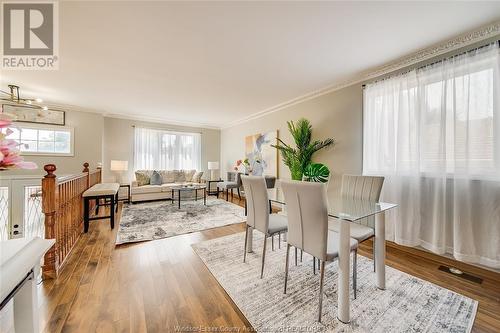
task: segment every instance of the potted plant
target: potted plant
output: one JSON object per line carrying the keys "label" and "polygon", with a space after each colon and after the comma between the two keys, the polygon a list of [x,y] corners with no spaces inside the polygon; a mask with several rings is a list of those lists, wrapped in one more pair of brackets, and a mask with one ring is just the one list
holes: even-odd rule
{"label": "potted plant", "polygon": [[304,172],[304,174],[302,180],[306,181],[315,182],[327,183],[329,180],[330,176],[330,172],[329,168],[325,165],[321,163],[310,163],[306,168]]}
{"label": "potted plant", "polygon": [[[292,120],[287,122],[288,128],[295,142],[295,148],[287,144],[278,138],[278,143],[272,146],[281,152],[284,164],[289,167],[291,174],[293,180],[302,180],[307,167],[311,164],[312,157],[314,153],[326,147],[333,146],[335,142],[334,139],[330,138],[323,140],[312,140],[312,126],[307,119],[301,118],[295,124]],[[326,169],[329,169],[325,166]]]}

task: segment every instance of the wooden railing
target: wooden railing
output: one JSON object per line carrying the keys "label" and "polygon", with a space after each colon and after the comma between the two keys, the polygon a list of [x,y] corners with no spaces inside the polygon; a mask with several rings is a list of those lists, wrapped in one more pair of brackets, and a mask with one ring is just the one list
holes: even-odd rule
{"label": "wooden railing", "polygon": [[45,239],[55,239],[56,243],[45,255],[42,269],[44,277],[55,278],[58,274],[83,231],[83,203],[82,194],[90,187],[97,183],[101,183],[101,169],[91,172],[88,163],[84,163],[84,168],[81,174],[74,175],[57,178],[54,173],[57,167],[53,164],[44,165],[44,169],[47,173],[42,180],[42,211],[45,216]]}

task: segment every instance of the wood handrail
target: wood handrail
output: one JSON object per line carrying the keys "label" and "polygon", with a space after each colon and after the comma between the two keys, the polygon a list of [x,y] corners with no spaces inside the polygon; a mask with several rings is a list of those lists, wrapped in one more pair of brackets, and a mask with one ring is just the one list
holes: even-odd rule
{"label": "wood handrail", "polygon": [[57,180],[59,184],[69,181],[73,179],[75,179],[88,175],[85,173],[80,173],[78,174],[67,175],[61,176],[57,176]]}
{"label": "wood handrail", "polygon": [[46,173],[42,180],[42,211],[45,216],[45,238],[50,239],[55,239],[56,243],[45,255],[42,269],[44,277],[53,278],[57,276],[64,264],[66,259],[75,245],[83,231],[83,203],[82,194],[90,187],[97,183],[101,182],[102,177],[100,168],[91,172],[88,163],[84,163],[82,173],[62,177],[58,177],[54,174],[57,169],[54,164],[48,164],[43,167]]}
{"label": "wood handrail", "polygon": [[[62,176],[58,176],[57,179],[59,184],[75,179],[82,177],[86,177],[87,175],[87,173],[81,173],[79,174],[75,174]],[[94,171],[89,171],[89,173],[90,175],[98,173],[100,173],[100,169],[98,169]]]}

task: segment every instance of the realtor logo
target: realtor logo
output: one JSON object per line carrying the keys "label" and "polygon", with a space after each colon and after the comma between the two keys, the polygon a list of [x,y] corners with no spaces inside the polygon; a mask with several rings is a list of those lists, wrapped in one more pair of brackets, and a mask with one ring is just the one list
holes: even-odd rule
{"label": "realtor logo", "polygon": [[26,70],[49,70],[58,69],[58,11],[57,2],[2,2],[2,56],[1,69]]}

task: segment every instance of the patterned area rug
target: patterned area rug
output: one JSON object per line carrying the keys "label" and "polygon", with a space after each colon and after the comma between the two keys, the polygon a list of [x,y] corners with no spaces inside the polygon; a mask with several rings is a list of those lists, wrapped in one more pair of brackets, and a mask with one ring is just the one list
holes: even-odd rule
{"label": "patterned area rug", "polygon": [[295,267],[293,250],[290,251],[290,267],[287,294],[283,294],[286,246],[271,251],[271,245],[267,244],[267,250],[264,278],[260,279],[260,270],[262,247],[262,235],[254,234],[254,253],[247,254],[247,263],[242,263],[243,255],[244,232],[195,244],[193,248],[255,329],[259,332],[470,332],[477,309],[477,301],[451,291],[392,268],[386,267],[387,289],[383,291],[376,288],[372,260],[358,255],[358,288],[357,299],[353,301],[351,292],[351,323],[344,324],[337,320],[337,262],[328,264],[325,272],[322,323],[317,322],[319,282],[319,274],[313,275],[312,258],[304,253],[303,261]]}
{"label": "patterned area rug", "polygon": [[221,199],[207,198],[207,205],[203,205],[203,200],[193,201],[182,201],[180,210],[176,200],[174,205],[171,201],[159,201],[135,204],[129,204],[123,208],[116,244],[119,244],[166,238],[174,236],[242,222],[245,220],[244,213],[244,208]]}

